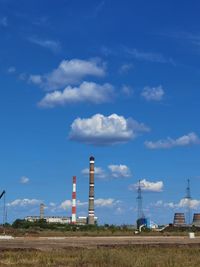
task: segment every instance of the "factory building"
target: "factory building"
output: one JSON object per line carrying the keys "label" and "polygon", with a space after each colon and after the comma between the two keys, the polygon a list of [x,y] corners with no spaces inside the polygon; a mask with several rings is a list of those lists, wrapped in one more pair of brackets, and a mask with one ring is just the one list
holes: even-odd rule
{"label": "factory building", "polygon": [[[59,216],[44,216],[43,219],[48,223],[54,223],[69,224],[71,223],[71,217]],[[35,222],[41,220],[41,217],[39,216],[28,216],[24,218],[26,221],[32,222]]]}
{"label": "factory building", "polygon": [[[60,216],[44,216],[43,220],[44,220],[48,223],[53,223],[68,224],[72,224],[72,217]],[[79,216],[81,217],[77,217],[76,221],[76,225],[86,225],[87,223],[87,217],[85,216]],[[26,216],[24,219],[27,221],[32,222],[36,222],[41,220],[40,216]],[[94,217],[94,221],[96,225],[97,223],[97,217]]]}

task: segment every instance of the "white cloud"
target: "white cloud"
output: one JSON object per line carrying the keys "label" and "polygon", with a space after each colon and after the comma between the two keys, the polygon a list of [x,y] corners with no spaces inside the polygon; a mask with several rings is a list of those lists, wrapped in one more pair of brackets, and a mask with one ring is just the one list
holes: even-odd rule
{"label": "white cloud", "polygon": [[188,206],[189,205],[191,209],[196,209],[200,208],[200,200],[197,200],[193,199],[189,200],[185,198],[183,198],[183,200],[182,198],[178,204],[178,207],[183,208]]}
{"label": "white cloud", "polygon": [[[84,77],[90,76],[101,77],[105,75],[105,64],[100,60],[94,59],[86,60],[76,59],[73,59],[69,60],[64,60],[59,64],[58,68],[47,74],[43,75],[37,75],[36,84],[39,85],[47,90],[54,90],[62,88],[69,85],[76,84],[80,83]],[[33,79],[35,75],[31,75],[32,78],[28,80],[34,83],[34,79]],[[40,83],[38,83],[39,79],[40,76]]]}
{"label": "white cloud", "polygon": [[62,202],[59,207],[62,209],[67,210],[65,209],[70,209],[72,205],[72,201],[70,200],[66,200]]}
{"label": "white cloud", "polygon": [[7,203],[8,208],[9,207],[25,207],[38,205],[42,202],[41,200],[33,199],[17,199],[9,203]]}
{"label": "white cloud", "polygon": [[44,48],[46,48],[52,51],[53,52],[58,52],[62,49],[61,48],[60,42],[52,40],[46,39],[46,40],[35,37],[32,37],[28,39],[31,43],[38,45]]}
{"label": "white cloud", "polygon": [[[62,209],[66,210],[67,209],[71,209],[72,205],[72,201],[70,200],[66,200],[62,202],[58,207],[58,209]],[[78,199],[76,205],[79,207],[87,206],[88,204],[88,202],[82,202],[79,200]]]}
{"label": "white cloud", "polygon": [[29,82],[39,85],[42,83],[42,76],[38,75],[30,75],[29,80]]}
{"label": "white cloud", "polygon": [[122,116],[118,116],[117,114],[113,114],[107,117],[101,114],[97,114],[89,118],[83,119],[79,118],[75,119],[71,126],[71,131],[69,135],[70,139],[76,141],[94,145],[110,145],[127,142],[134,138],[140,133],[149,131],[149,128],[142,123],[140,123],[131,118],[126,119]]}
{"label": "white cloud", "polygon": [[109,165],[108,167],[111,172],[111,176],[115,178],[126,178],[131,176],[131,173],[129,168],[125,165],[119,164],[121,165]]}
{"label": "white cloud", "polygon": [[145,87],[142,92],[141,95],[144,98],[148,101],[160,101],[162,100],[164,95],[164,91],[162,87],[163,86],[160,86],[156,87]]}
{"label": "white cloud", "polygon": [[8,68],[8,73],[12,74],[16,72],[16,68],[13,66],[12,66]]}
{"label": "white cloud", "polygon": [[23,175],[20,179],[20,183],[25,184],[29,183],[30,179],[28,177],[24,176]]}
{"label": "white cloud", "polygon": [[[103,85],[100,85],[93,82],[84,82],[78,87],[73,87],[69,86],[64,89],[64,91],[55,91],[51,93],[46,94],[44,98],[39,102],[39,106],[44,107],[50,108],[59,105],[65,105],[70,103],[87,102],[97,104],[103,103],[107,102],[112,101],[114,94],[114,90],[113,86],[107,83]],[[40,82],[40,78],[42,77],[35,77],[36,81],[34,82],[36,83],[38,79],[39,84]]]}
{"label": "white cloud", "polygon": [[174,64],[174,63],[173,59],[164,57],[163,55],[158,53],[146,52],[140,51],[136,49],[135,48],[131,49],[125,47],[125,52],[127,53],[134,58],[138,60],[149,61],[149,62],[162,63],[167,63]]}
{"label": "white cloud", "polygon": [[127,64],[124,64],[120,67],[119,72],[121,74],[127,73],[133,68],[133,64],[129,63],[125,63]]}
{"label": "white cloud", "polygon": [[[106,178],[107,176],[106,172],[100,167],[95,167],[94,169],[95,173],[95,177],[100,178]],[[86,168],[82,170],[81,173],[86,176],[90,175],[89,174],[89,168]]]}
{"label": "white cloud", "polygon": [[[120,200],[116,200],[112,198],[105,199],[105,198],[94,199],[95,208],[109,207],[113,207],[118,205],[122,202]],[[58,209],[62,209],[66,210],[67,209],[71,209],[72,203],[72,201],[70,200],[64,200],[58,207]],[[77,206],[80,207],[86,207],[88,206],[88,202],[82,202],[79,200],[77,200]]]}
{"label": "white cloud", "polygon": [[[142,191],[159,192],[163,191],[163,187],[164,185],[162,181],[152,182],[148,181],[145,179],[144,179],[140,181],[140,184]],[[138,189],[139,183],[135,183],[137,184],[133,184],[129,186],[129,189],[132,190],[136,190]]]}
{"label": "white cloud", "polygon": [[184,198],[182,199],[177,203],[171,202],[165,202],[161,200],[157,201],[153,206],[157,207],[161,207],[173,209],[177,209],[184,208],[188,207],[189,204],[190,208],[196,210],[200,208],[200,200],[193,199],[189,200],[185,198]]}
{"label": "white cloud", "polygon": [[8,26],[8,22],[7,17],[3,17],[1,18],[0,19],[0,26],[7,27]]}
{"label": "white cloud", "polygon": [[121,201],[113,199],[113,198],[104,199],[102,198],[98,198],[100,199],[95,199],[94,201],[95,207],[111,207],[115,206],[120,203],[121,203]]}
{"label": "white cloud", "polygon": [[[131,172],[127,165],[118,164],[120,165],[109,165],[108,167],[109,171],[105,171],[103,168],[99,167],[95,167],[94,172],[95,170],[95,177],[100,178],[124,178],[129,177],[131,176]],[[86,168],[82,170],[82,174],[86,176],[90,175],[89,174],[89,168]]]}
{"label": "white cloud", "polygon": [[121,89],[121,91],[125,96],[130,97],[132,94],[133,96],[133,91],[132,87],[127,85],[123,85]]}
{"label": "white cloud", "polygon": [[175,208],[176,205],[172,202],[164,202],[163,200],[159,200],[155,203],[150,205],[152,206],[160,208],[164,208],[162,207],[167,208],[173,208],[171,209]]}
{"label": "white cloud", "polygon": [[155,142],[149,141],[147,141],[145,142],[145,146],[150,149],[166,149],[176,147],[187,146],[191,145],[200,144],[200,138],[193,132],[192,132],[188,134],[183,136],[176,139],[168,138],[165,140],[159,140]]}

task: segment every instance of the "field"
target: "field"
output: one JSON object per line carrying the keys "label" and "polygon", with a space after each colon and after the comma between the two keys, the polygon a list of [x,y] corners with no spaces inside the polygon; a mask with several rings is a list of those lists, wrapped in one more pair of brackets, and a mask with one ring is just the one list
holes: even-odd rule
{"label": "field", "polygon": [[[168,227],[167,231],[161,232],[152,232],[146,231],[139,234],[134,234],[134,230],[126,227],[118,227],[112,226],[87,228],[89,226],[79,227],[66,226],[63,230],[60,225],[55,225],[54,229],[48,229],[49,225],[44,224],[43,227],[37,225],[33,227],[20,228],[6,227],[6,234],[15,237],[9,240],[4,240],[2,234],[0,240],[0,266],[32,267],[43,267],[47,266],[58,267],[136,267],[200,267],[200,233],[199,228],[193,228],[189,229]],[[189,238],[188,232],[195,232],[195,238]],[[4,229],[0,229],[2,233]]]}
{"label": "field", "polygon": [[9,266],[24,267],[28,266],[39,267],[49,266],[56,267],[112,267],[195,267],[200,267],[200,236],[194,239],[190,239],[185,236],[172,236],[164,237],[142,236],[94,237],[85,237],[17,237],[11,240],[0,240],[0,266]]}
{"label": "field", "polygon": [[51,251],[23,250],[18,250],[2,251],[0,255],[0,266],[17,266],[21,267],[30,266],[36,267],[51,266],[57,267],[61,266],[78,267],[130,267],[139,267],[200,267],[200,249],[198,246],[190,247],[191,246],[171,247],[169,245],[164,247],[140,246],[115,247],[86,249],[82,248],[71,248]]}

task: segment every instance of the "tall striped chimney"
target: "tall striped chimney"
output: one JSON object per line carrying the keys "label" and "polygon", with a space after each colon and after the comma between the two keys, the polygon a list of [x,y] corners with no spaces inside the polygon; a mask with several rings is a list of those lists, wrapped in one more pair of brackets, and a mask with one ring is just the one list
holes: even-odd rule
{"label": "tall striped chimney", "polygon": [[89,175],[89,199],[88,216],[88,223],[89,225],[93,225],[95,223],[94,218],[94,167],[95,159],[92,155],[90,158]]}
{"label": "tall striped chimney", "polygon": [[72,224],[76,224],[76,176],[73,176],[73,183],[72,198],[72,218],[71,222]]}

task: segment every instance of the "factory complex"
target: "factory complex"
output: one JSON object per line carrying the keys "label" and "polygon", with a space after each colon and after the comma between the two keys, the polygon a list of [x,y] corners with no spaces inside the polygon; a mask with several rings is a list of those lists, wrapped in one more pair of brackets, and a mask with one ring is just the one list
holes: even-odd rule
{"label": "factory complex", "polygon": [[[88,216],[77,216],[77,197],[76,192],[77,180],[76,176],[72,176],[72,187],[71,216],[49,216],[45,214],[45,203],[40,203],[39,215],[35,216],[29,215],[24,218],[25,221],[32,222],[36,222],[44,219],[48,223],[55,223],[73,225],[98,225],[98,219],[95,215],[95,208],[94,204],[95,194],[95,169],[94,165],[95,163],[95,159],[92,155],[89,159],[89,182],[88,205]],[[186,227],[191,226],[200,227],[200,213],[193,213],[193,218],[191,221],[191,201],[192,199],[190,189],[190,181],[188,178],[187,183],[186,194],[184,198],[186,204],[186,208],[185,213],[181,212],[177,212],[174,214],[173,223],[167,224],[165,227],[172,225],[176,227]],[[144,228],[155,230],[161,230],[157,223],[153,222],[150,218],[146,217],[143,210],[143,185],[139,179],[137,186],[137,218],[136,225],[138,230],[140,231]],[[4,189],[0,195],[0,199],[2,198],[4,199],[3,212],[3,226],[7,221],[7,215],[5,197],[6,193]]]}
{"label": "factory complex", "polygon": [[45,207],[44,203],[40,203],[40,216],[27,216],[23,219],[30,222],[35,222],[40,220],[44,220],[48,223],[57,223],[66,224],[83,225],[87,225],[85,224],[92,225],[97,224],[97,217],[95,217],[94,208],[94,169],[95,159],[92,155],[89,160],[89,190],[88,213],[88,217],[83,216],[77,217],[76,204],[76,176],[73,176],[72,181],[72,206],[71,217],[61,216],[45,216],[44,213]]}

